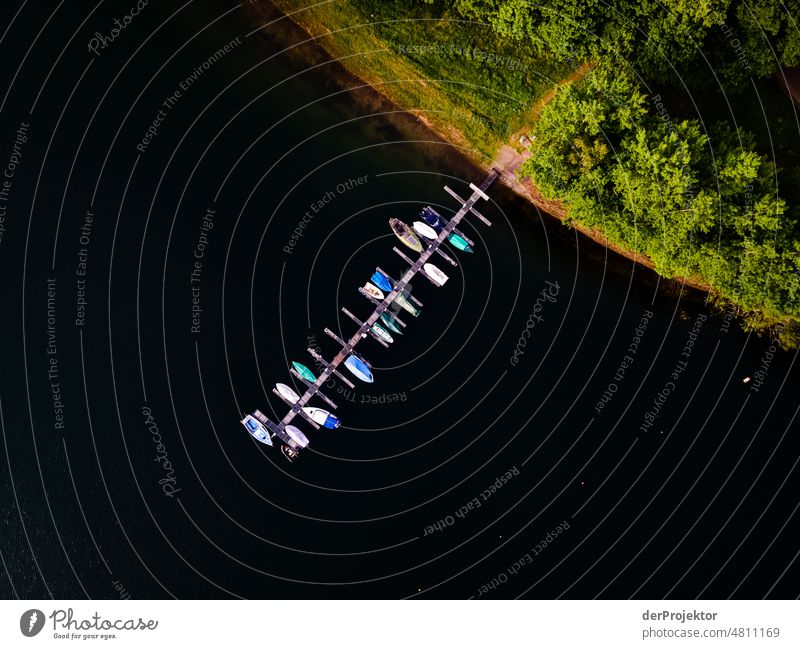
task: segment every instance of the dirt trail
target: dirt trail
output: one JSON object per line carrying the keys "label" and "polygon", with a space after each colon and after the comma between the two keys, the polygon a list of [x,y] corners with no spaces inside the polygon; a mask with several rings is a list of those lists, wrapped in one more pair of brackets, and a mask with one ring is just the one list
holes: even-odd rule
{"label": "dirt trail", "polygon": [[503,171],[504,180],[506,184],[535,202],[539,207],[562,219],[566,216],[566,209],[556,201],[546,201],[530,182],[520,182],[516,174],[522,164],[531,154],[529,149],[525,148],[521,151],[516,147],[523,137],[527,138],[529,126],[537,121],[542,110],[555,96],[559,89],[582,79],[595,67],[593,62],[586,62],[580,66],[569,75],[558,82],[535,103],[524,119],[526,126],[514,134],[511,138],[512,145],[503,145],[498,152],[495,159],[495,166]]}

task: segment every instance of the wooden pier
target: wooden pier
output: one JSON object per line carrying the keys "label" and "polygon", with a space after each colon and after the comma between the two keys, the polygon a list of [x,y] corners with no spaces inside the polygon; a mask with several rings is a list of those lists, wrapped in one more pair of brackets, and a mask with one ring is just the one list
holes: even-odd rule
{"label": "wooden pier", "polygon": [[[469,212],[485,224],[491,226],[491,222],[473,207],[480,199],[488,200],[487,190],[499,176],[500,172],[493,168],[480,185],[469,184],[472,193],[466,201],[446,185],[444,190],[461,203],[461,207],[441,231],[436,239],[429,244],[415,262],[395,248],[396,252],[406,260],[410,267],[395,284],[393,288],[380,303],[375,299],[370,300],[377,305],[372,313],[358,328],[351,338],[346,342],[340,339],[328,329],[324,331],[341,345],[341,349],[329,363],[313,352],[313,357],[324,365],[324,369],[314,383],[307,382],[291,370],[293,374],[306,384],[307,388],[296,403],[290,405],[290,411],[277,423],[271,421],[258,410],[253,415],[279,439],[286,443],[291,439],[284,430],[298,414],[304,416],[302,409],[316,394],[334,408],[335,404],[319,390],[332,375],[336,375],[347,384],[353,386],[336,369],[352,353],[358,344],[368,336],[384,346],[389,346],[373,332],[372,327],[389,308],[399,294],[403,293],[406,287],[434,253],[438,253],[453,265],[457,263],[438,248],[455,231],[458,224]],[[350,312],[343,308],[344,312],[357,323],[360,323]],[[296,456],[299,449],[290,450],[291,456]]]}

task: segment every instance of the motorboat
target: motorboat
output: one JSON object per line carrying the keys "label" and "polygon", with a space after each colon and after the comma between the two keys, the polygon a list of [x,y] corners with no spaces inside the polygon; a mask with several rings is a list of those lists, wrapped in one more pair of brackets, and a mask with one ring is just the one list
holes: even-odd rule
{"label": "motorboat", "polygon": [[454,233],[451,233],[448,238],[448,240],[453,246],[459,250],[471,253],[473,252],[473,248],[472,248],[467,240],[458,234]]}
{"label": "motorboat", "polygon": [[344,362],[345,367],[355,376],[365,383],[374,383],[374,378],[372,372],[366,362],[356,355],[350,355]]}
{"label": "motorboat", "polygon": [[296,362],[292,362],[292,365],[296,372],[305,380],[310,383],[314,383],[316,379],[315,375],[304,365],[300,363]]}
{"label": "motorboat", "polygon": [[444,218],[430,206],[426,206],[421,212],[420,215],[424,222],[431,227],[435,232],[439,233],[447,224]]}
{"label": "motorboat", "polygon": [[363,363],[369,368],[372,369],[372,365],[367,359],[357,352],[355,351],[351,351],[351,355],[355,357]]}
{"label": "motorboat", "polygon": [[427,239],[431,240],[435,240],[438,235],[436,231],[430,226],[420,221],[415,221],[412,225],[413,230],[418,234]]}
{"label": "motorboat", "polygon": [[381,339],[387,343],[393,343],[394,341],[393,337],[389,333],[389,332],[380,325],[378,323],[374,323],[371,328],[374,333]]}
{"label": "motorboat", "polygon": [[262,443],[269,446],[273,446],[273,442],[269,433],[265,426],[253,416],[248,414],[240,421],[253,438]]}
{"label": "motorboat", "polygon": [[370,281],[381,290],[385,292],[390,292],[393,288],[393,284],[389,278],[381,272],[376,270],[371,277]]}
{"label": "motorboat", "polygon": [[379,301],[381,301],[385,298],[385,294],[377,287],[373,283],[368,282],[364,285],[363,289],[368,295]]}
{"label": "motorboat", "polygon": [[340,419],[326,410],[314,407],[304,407],[303,410],[314,422],[328,429],[337,429],[341,424]]}
{"label": "motorboat", "polygon": [[290,424],[285,426],[284,431],[287,434],[291,441],[289,443],[293,442],[299,448],[304,448],[308,446],[309,440],[300,429],[293,425]]}
{"label": "motorboat", "polygon": [[396,318],[391,314],[387,312],[382,312],[380,318],[385,325],[392,331],[398,334],[402,334],[403,333]]}
{"label": "motorboat", "polygon": [[406,223],[395,218],[389,219],[389,224],[393,232],[402,243],[416,252],[423,252],[423,246],[419,239],[411,228]]}
{"label": "motorboat", "polygon": [[400,307],[412,315],[416,317],[421,313],[420,309],[415,306],[411,301],[406,298],[405,294],[401,293],[396,296],[396,297],[393,303]]}
{"label": "motorboat", "polygon": [[277,383],[275,387],[280,395],[286,400],[290,403],[293,404],[299,401],[300,397],[292,388],[285,384],[281,383]]}
{"label": "motorboat", "polygon": [[286,458],[290,461],[294,461],[298,456],[301,449],[307,447],[309,442],[306,436],[296,426],[288,425],[283,430],[282,441],[286,442],[281,447],[281,451]]}
{"label": "motorboat", "polygon": [[447,275],[434,265],[427,262],[423,267],[424,272],[437,284],[440,286],[444,285],[449,279]]}

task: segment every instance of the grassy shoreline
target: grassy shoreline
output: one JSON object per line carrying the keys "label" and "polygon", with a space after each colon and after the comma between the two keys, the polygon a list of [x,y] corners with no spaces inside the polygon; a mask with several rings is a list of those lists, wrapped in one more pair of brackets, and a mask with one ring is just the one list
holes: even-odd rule
{"label": "grassy shoreline", "polygon": [[[505,149],[505,161],[517,167],[525,150],[516,143],[518,135],[527,131],[546,103],[557,93],[561,83],[571,81],[585,64],[572,60],[536,59],[527,52],[512,51],[494,38],[487,26],[449,18],[442,20],[426,14],[424,7],[412,22],[394,15],[366,16],[356,7],[358,0],[307,6],[292,0],[271,0],[275,9],[313,38],[312,47],[319,48],[351,74],[370,86],[396,106],[412,115],[477,165],[486,169],[497,163],[498,152]],[[666,280],[710,294],[707,302],[721,310],[733,308],[745,328],[776,337],[787,347],[797,347],[800,322],[791,316],[739,309],[700,278],[674,277]],[[504,174],[505,183],[544,212],[616,253],[652,270],[655,264],[643,254],[611,240],[600,229],[569,220],[565,207],[557,200],[546,200],[529,180],[520,182],[510,171]],[[532,70],[531,60],[548,74]],[[447,80],[436,72],[447,69]],[[472,79],[486,81],[483,85],[475,84]]]}

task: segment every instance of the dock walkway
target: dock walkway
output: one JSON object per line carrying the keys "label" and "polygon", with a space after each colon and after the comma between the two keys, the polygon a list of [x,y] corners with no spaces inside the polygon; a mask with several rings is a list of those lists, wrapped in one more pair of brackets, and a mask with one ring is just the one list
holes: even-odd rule
{"label": "dock walkway", "polygon": [[317,394],[334,407],[331,401],[320,392],[320,388],[334,373],[338,374],[337,368],[354,350],[359,343],[371,333],[372,327],[422,268],[463,219],[470,212],[488,226],[492,223],[473,207],[480,199],[488,200],[487,189],[493,184],[501,173],[494,167],[480,185],[469,184],[472,192],[469,198],[463,199],[446,185],[444,189],[461,203],[461,207],[442,230],[397,282],[393,288],[377,306],[370,316],[360,326],[350,339],[346,341],[334,358],[328,363],[322,360],[325,368],[314,383],[307,383],[308,387],[279,423],[272,422],[260,412],[258,418],[274,435],[287,444],[291,444],[291,439],[284,429],[298,414],[302,414],[302,408]]}

